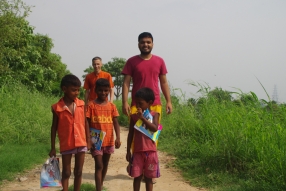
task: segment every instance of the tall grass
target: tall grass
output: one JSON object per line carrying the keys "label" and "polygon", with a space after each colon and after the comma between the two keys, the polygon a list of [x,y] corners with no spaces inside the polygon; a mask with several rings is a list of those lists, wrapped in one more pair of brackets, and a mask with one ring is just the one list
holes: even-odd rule
{"label": "tall grass", "polygon": [[274,105],[270,101],[266,107],[262,107],[255,94],[252,94],[253,98],[251,102],[245,103],[230,101],[218,101],[215,97],[209,96],[197,105],[188,105],[181,101],[174,101],[174,112],[169,116],[164,116],[162,122],[164,128],[160,136],[159,147],[164,150],[173,154],[177,157],[175,164],[182,169],[185,174],[192,182],[200,186],[215,188],[219,190],[286,190],[286,171],[285,167],[286,163],[286,140],[285,123],[286,109],[285,105]]}
{"label": "tall grass", "polygon": [[10,85],[1,86],[0,91],[0,119],[1,123],[0,134],[0,151],[1,155],[0,160],[0,182],[4,179],[11,179],[14,173],[22,172],[26,169],[31,167],[36,163],[42,163],[44,157],[48,157],[48,154],[50,146],[50,130],[52,117],[51,112],[51,104],[57,101],[57,98],[49,97],[41,95],[40,93],[27,91],[27,88],[20,84],[11,82]]}

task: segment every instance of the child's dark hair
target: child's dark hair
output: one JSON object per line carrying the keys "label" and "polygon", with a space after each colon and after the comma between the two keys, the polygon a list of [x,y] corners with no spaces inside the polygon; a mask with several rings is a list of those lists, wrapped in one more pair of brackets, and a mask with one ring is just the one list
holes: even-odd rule
{"label": "child's dark hair", "polygon": [[96,82],[95,86],[96,84],[96,89],[99,87],[106,87],[110,88],[110,86],[111,88],[110,83],[107,79],[103,78],[99,78]]}
{"label": "child's dark hair", "polygon": [[66,75],[62,78],[60,86],[61,88],[65,86],[66,87],[72,86],[81,87],[81,82],[78,77],[72,74],[67,74],[69,75]]}
{"label": "child's dark hair", "polygon": [[153,37],[151,33],[147,32],[144,32],[142,33],[138,36],[138,42],[143,38],[147,38],[145,37],[150,38],[151,38],[153,43]]}
{"label": "child's dark hair", "polygon": [[146,101],[147,102],[151,101],[154,102],[155,98],[155,96],[153,90],[147,87],[145,87],[140,89],[135,93],[135,97],[138,98],[140,98]]}

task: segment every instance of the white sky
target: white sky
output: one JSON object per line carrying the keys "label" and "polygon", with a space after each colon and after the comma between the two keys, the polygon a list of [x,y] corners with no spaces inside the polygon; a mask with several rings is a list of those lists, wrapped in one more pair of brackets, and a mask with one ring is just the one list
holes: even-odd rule
{"label": "white sky", "polygon": [[252,91],[256,93],[260,99],[268,99],[259,81],[264,85],[271,99],[276,84],[279,102],[286,102],[286,91],[285,84],[286,80],[285,69],[286,55],[286,0],[216,0],[157,0],[133,1],[129,0],[111,1],[92,1],[50,0],[46,1],[36,0],[22,0],[29,5],[35,5],[28,19],[31,25],[35,27],[35,33],[46,34],[53,39],[54,47],[52,51],[60,55],[70,71],[82,80],[83,70],[91,65],[91,59],[95,56],[100,56],[105,63],[116,57],[128,58],[140,53],[137,47],[137,39],[139,34],[146,31],[152,33],[154,38],[154,47],[152,53],[162,57],[165,61],[168,69],[167,78],[173,88],[180,88],[186,97],[193,97],[198,89],[187,84],[187,81],[206,83],[212,88],[217,87],[231,91],[238,91],[234,88],[240,89],[245,93]]}

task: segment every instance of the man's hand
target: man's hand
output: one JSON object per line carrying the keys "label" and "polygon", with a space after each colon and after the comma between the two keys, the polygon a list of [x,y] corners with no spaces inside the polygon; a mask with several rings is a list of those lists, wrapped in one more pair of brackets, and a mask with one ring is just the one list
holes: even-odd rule
{"label": "man's hand", "polygon": [[130,112],[130,107],[128,103],[124,103],[122,106],[122,110],[123,114],[129,116]]}
{"label": "man's hand", "polygon": [[171,103],[167,103],[166,106],[166,112],[167,114],[171,114],[172,112],[172,104]]}

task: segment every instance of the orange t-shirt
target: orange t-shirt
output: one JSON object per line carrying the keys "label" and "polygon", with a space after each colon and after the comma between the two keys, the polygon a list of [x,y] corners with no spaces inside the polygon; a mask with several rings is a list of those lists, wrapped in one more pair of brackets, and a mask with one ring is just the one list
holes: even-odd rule
{"label": "orange t-shirt", "polygon": [[84,106],[84,101],[77,98],[76,98],[74,102],[75,106],[74,115],[73,115],[65,104],[63,100],[63,98],[61,98],[58,102],[52,105],[52,110],[57,114],[58,118],[58,124],[57,131],[59,139],[60,147],[60,152],[61,152],[73,149],[77,147],[87,146],[86,139],[85,127]]}
{"label": "orange t-shirt", "polygon": [[109,80],[111,88],[115,87],[114,86],[112,79],[112,77],[109,72],[100,71],[100,73],[98,74],[96,74],[93,72],[87,75],[84,82],[84,89],[89,90],[90,90],[89,96],[89,100],[94,100],[98,97],[97,96],[95,92],[95,87],[96,87],[95,83],[99,78],[103,78]]}
{"label": "orange t-shirt", "polygon": [[88,105],[88,109],[86,113],[86,117],[91,119],[90,120],[91,122],[89,127],[104,131],[106,133],[102,146],[113,146],[114,144],[114,139],[113,122],[113,118],[118,117],[119,115],[118,111],[114,103],[108,102],[105,104],[98,104],[93,101],[90,101]]}

